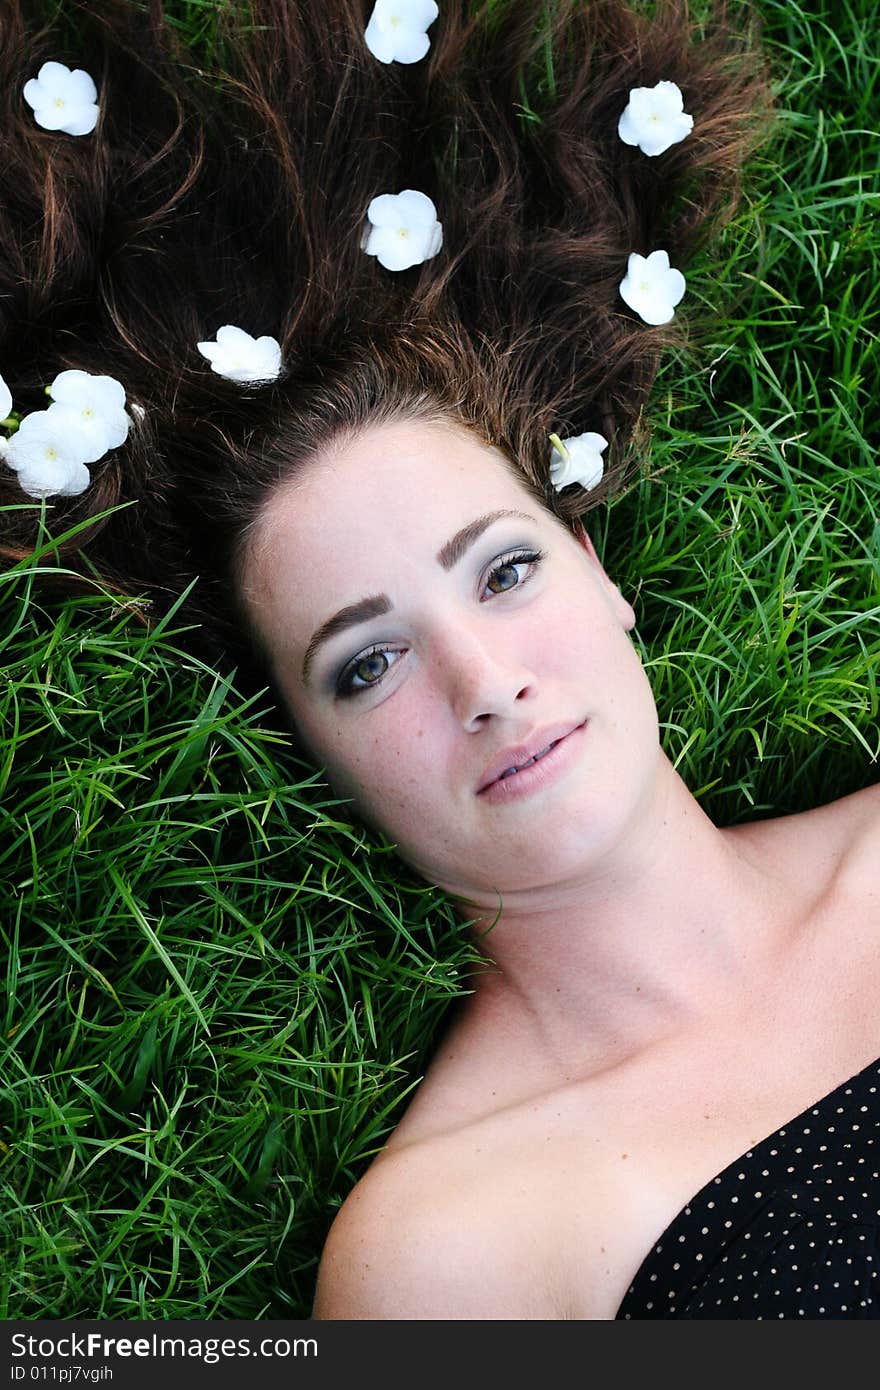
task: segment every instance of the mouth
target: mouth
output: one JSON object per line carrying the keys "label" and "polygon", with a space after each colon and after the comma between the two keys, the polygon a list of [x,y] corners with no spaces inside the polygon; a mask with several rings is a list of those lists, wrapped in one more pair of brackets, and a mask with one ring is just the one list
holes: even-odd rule
{"label": "mouth", "polygon": [[543,767],[555,768],[564,754],[563,744],[566,749],[574,734],[584,727],[586,720],[573,727],[562,727],[558,734],[530,756],[505,767],[490,781],[485,783],[478,791],[479,796],[495,800],[502,787],[506,790],[521,786],[538,786],[536,779],[546,781]]}
{"label": "mouth", "polygon": [[[553,741],[535,755],[524,762],[505,771],[495,781],[501,781],[507,779],[516,775],[542,758],[560,743],[563,740],[560,738]],[[488,785],[494,785],[493,782]]]}

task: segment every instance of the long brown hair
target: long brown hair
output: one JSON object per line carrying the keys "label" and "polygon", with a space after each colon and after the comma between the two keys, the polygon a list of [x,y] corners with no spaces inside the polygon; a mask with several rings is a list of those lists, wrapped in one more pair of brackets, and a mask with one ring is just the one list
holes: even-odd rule
{"label": "long brown hair", "polygon": [[[690,15],[686,0],[656,0],[649,17],[619,0],[443,0],[427,56],[416,64],[380,63],[363,41],[373,0],[253,0],[223,9],[212,64],[200,70],[158,0],[68,0],[59,7],[63,29],[42,27],[39,0],[7,0],[0,12],[0,93],[5,163],[0,212],[0,367],[20,411],[45,406],[44,386],[67,366],[114,375],[141,408],[126,444],[92,467],[93,483],[80,497],[48,499],[54,532],[131,501],[71,539],[66,559],[129,592],[147,593],[159,613],[197,576],[187,607],[196,647],[213,662],[235,664],[244,683],[273,684],[244,620],[237,585],[248,537],[272,490],[329,443],[390,419],[445,419],[500,447],[528,489],[569,523],[622,486],[639,460],[633,434],[665,348],[679,336],[686,313],[664,328],[645,326],[617,293],[629,252],[665,248],[679,267],[737,208],[744,160],[768,125],[769,87],[750,10],[717,3],[705,28]],[[371,198],[416,187],[433,198],[444,230],[441,253],[406,272],[388,272],[359,244]],[[40,129],[20,94],[24,83],[48,57],[86,68],[98,84],[101,115],[93,135],[78,138]],[[676,80],[696,121],[692,135],[655,159],[623,144],[616,129],[630,87]],[[285,370],[271,386],[239,386],[214,375],[195,347],[226,321],[281,340]],[[611,439],[602,485],[558,493],[548,484],[549,431],[569,436],[590,428]],[[33,545],[35,516],[10,469],[1,469],[2,553],[14,560]]]}

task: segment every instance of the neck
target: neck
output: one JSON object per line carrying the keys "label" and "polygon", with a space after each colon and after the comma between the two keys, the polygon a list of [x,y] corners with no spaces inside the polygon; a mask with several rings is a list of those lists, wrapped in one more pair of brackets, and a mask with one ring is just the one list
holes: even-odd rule
{"label": "neck", "polygon": [[497,913],[497,903],[459,899],[458,909],[477,937],[487,965],[475,968],[473,1009],[494,1011],[496,1019],[520,1020],[549,1059],[564,1069],[620,1060],[678,1033],[714,1026],[745,1011],[770,978],[788,939],[793,903],[783,916],[780,875],[761,861],[748,834],[718,829],[707,817],[663,753],[653,792],[626,836],[570,881],[504,896],[502,916],[484,937]]}

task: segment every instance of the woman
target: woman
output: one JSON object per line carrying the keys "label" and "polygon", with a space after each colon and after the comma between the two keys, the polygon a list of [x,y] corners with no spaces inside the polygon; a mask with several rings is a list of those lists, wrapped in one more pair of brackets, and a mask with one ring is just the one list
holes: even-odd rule
{"label": "woman", "polygon": [[[540,4],[447,9],[425,62],[377,58],[365,40],[366,6],[293,7],[264,3],[235,41],[224,103],[181,71],[168,31],[115,3],[79,16],[81,50],[102,79],[96,140],[53,138],[16,107],[5,245],[3,345],[13,401],[31,407],[60,368],[113,375],[135,409],[125,444],[98,459],[87,489],[50,495],[72,521],[99,520],[74,539],[121,587],[147,586],[160,608],[196,574],[205,649],[240,666],[252,645],[304,751],[363,822],[392,838],[403,861],[453,897],[484,959],[409,1111],[335,1220],[321,1265],[316,1318],[777,1316],[776,1276],[749,1269],[749,1304],[723,1286],[730,1216],[703,1231],[721,1289],[708,1292],[679,1258],[660,1280],[645,1254],[692,1212],[683,1204],[748,1151],[824,1095],[828,1104],[877,1053],[870,869],[879,834],[873,789],[795,817],[720,830],[707,818],[661,749],[654,697],[628,634],[636,615],[602,567],[579,519],[622,484],[635,460],[633,429],[674,328],[629,312],[620,296],[628,256],[668,246],[673,266],[735,206],[740,168],[766,118],[766,82],[748,34],[722,23],[702,37],[679,5],[662,6],[650,24],[619,3],[560,4],[546,33]],[[381,192],[430,185],[447,253],[383,274],[361,236],[365,209]],[[655,157],[626,142],[618,127],[629,91],[673,80],[686,92],[694,130]],[[548,478],[548,434],[570,441],[600,429],[611,439],[602,483],[556,489]],[[810,1248],[812,1222],[795,1201],[768,1209],[759,1174],[736,1256],[796,1238]],[[223,375],[218,324],[277,337],[282,366],[269,378]],[[2,44],[10,92],[56,50],[13,9]],[[846,1262],[880,1206],[868,1181],[846,1208]],[[829,1266],[809,1290],[792,1278],[783,1315],[825,1315]],[[33,517],[10,514],[7,554],[26,551]],[[519,80],[544,68],[539,121]],[[842,1315],[873,1315],[863,1287]],[[802,1154],[787,1184],[813,1182]],[[108,504],[131,498],[138,505],[106,518]]]}
{"label": "woman", "polygon": [[[686,1316],[820,1316],[840,1283],[856,1317],[877,1315],[849,1260],[865,1233],[852,1228],[813,1288],[792,1277],[812,1241],[809,1222],[745,1152],[832,1091],[863,1070],[856,1108],[876,1112],[880,963],[876,947],[880,797],[873,787],[807,813],[720,830],[711,823],[661,750],[651,689],[629,637],[634,611],[605,573],[586,534],[579,540],[527,496],[499,459],[450,428],[405,424],[371,432],[266,510],[251,570],[250,602],[293,715],[338,792],[395,841],[407,863],[462,902],[462,914],[480,933],[487,960],[405,1117],[338,1215],[324,1255],[314,1315],[319,1318],[614,1318],[642,1261],[686,1203],[722,1172],[717,1224],[689,1230],[685,1275],[647,1288],[625,1316],[674,1315],[702,1258],[716,1251],[739,1201],[745,1216],[730,1256],[748,1255],[748,1305],[738,1313],[734,1289],[700,1289]],[[395,610],[332,638],[305,682],[301,662],[312,630],[365,594],[390,594]],[[820,1212],[824,1224],[844,1188],[843,1216],[876,1232],[880,1190],[875,1172],[851,1193],[838,1181]],[[792,1231],[782,1302],[764,1253]],[[499,773],[556,740],[543,762],[500,782]],[[471,542],[450,568],[437,558],[461,534]],[[847,1180],[872,1156],[862,1146],[843,1161]],[[799,1148],[788,1186],[814,1177]],[[398,537],[390,554],[363,543],[383,531]],[[366,645],[379,639],[391,648],[377,669]],[[505,559],[518,550],[543,554],[540,562]],[[405,485],[418,470],[418,513]],[[316,527],[332,504],[334,525]],[[880,1121],[861,1114],[863,1133]]]}

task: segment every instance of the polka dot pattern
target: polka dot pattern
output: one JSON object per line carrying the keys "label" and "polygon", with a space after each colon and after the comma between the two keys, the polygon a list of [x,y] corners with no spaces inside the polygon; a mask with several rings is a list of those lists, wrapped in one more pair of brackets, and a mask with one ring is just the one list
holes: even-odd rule
{"label": "polka dot pattern", "polygon": [[699,1191],[673,1220],[641,1265],[616,1314],[616,1319],[847,1319],[880,1317],[880,1122],[880,1062],[875,1061],[729,1165]]}

